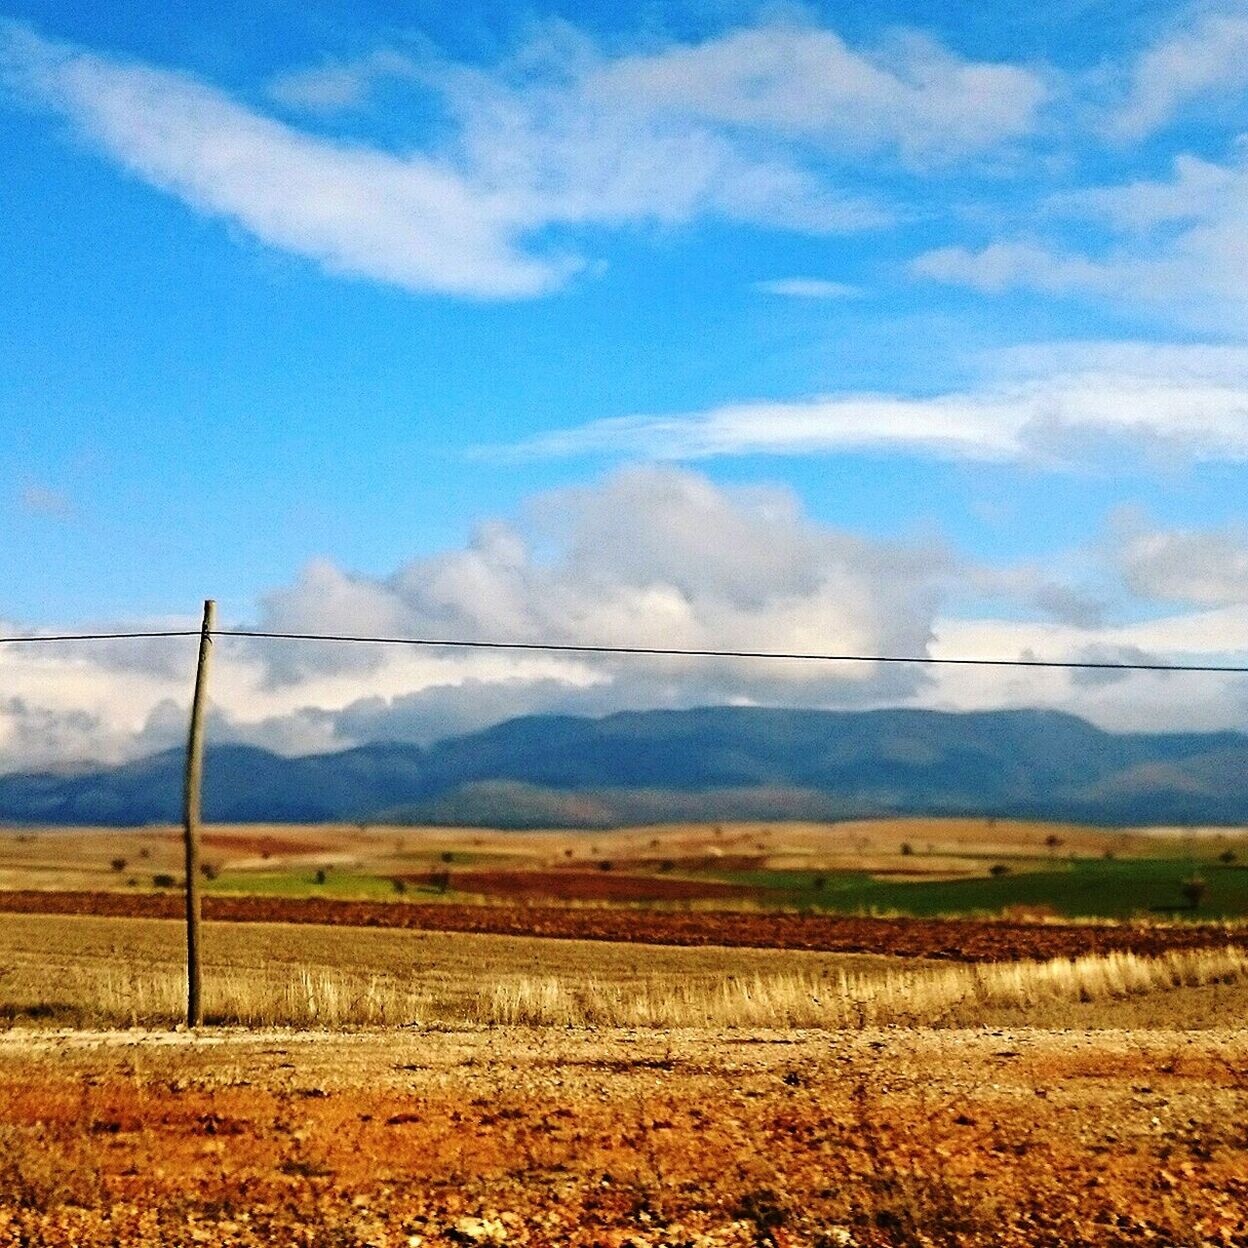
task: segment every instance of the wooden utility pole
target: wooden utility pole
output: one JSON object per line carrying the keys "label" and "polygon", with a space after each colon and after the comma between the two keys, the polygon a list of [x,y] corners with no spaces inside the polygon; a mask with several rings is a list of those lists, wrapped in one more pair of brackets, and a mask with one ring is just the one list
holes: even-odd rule
{"label": "wooden utility pole", "polygon": [[203,721],[212,637],[215,626],[215,601],[206,600],[204,607],[196,676],[192,705],[185,768],[184,795],[184,831],[187,969],[188,975],[187,1027],[199,1027],[203,1021],[200,934],[201,903],[200,890],[199,836],[202,808],[203,744]]}

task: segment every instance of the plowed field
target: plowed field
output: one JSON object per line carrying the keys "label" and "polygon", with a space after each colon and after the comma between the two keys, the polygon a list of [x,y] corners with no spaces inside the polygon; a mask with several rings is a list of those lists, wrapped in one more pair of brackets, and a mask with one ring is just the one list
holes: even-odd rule
{"label": "plowed field", "polygon": [[[972,962],[1054,958],[1115,951],[1155,954],[1170,950],[1248,944],[1248,929],[1196,924],[1157,926],[1027,923],[967,920],[897,919],[841,916],[695,911],[684,913],[630,909],[581,909],[550,906],[461,905],[217,895],[204,898],[204,917],[210,921],[306,923],[355,927],[381,927],[671,945],[776,948],[834,952],[865,952]],[[183,912],[180,894],[32,891],[0,892],[0,912],[72,914],[177,919]]]}
{"label": "plowed field", "polygon": [[[660,901],[726,898],[742,899],[762,896],[765,889],[716,881],[627,874],[598,870],[559,869],[553,870],[481,870],[455,871],[450,877],[450,886],[460,892],[516,899],[607,901]],[[400,877],[409,883],[430,884],[436,877],[436,872],[409,873]]]}

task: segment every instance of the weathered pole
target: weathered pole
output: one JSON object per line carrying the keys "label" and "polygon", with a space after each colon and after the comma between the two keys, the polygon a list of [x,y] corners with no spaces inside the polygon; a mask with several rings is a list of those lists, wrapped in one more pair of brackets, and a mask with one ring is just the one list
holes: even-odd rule
{"label": "weathered pole", "polygon": [[203,1020],[201,967],[200,924],[201,919],[199,837],[202,809],[203,745],[203,721],[212,637],[215,626],[215,601],[205,600],[186,756],[184,784],[184,831],[187,969],[188,974],[187,1025],[192,1028],[200,1026]]}

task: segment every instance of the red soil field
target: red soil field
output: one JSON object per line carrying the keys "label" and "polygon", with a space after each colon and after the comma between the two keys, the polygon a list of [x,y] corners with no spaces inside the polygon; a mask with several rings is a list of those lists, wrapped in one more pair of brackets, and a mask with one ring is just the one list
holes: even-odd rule
{"label": "red soil field", "polygon": [[[455,871],[450,874],[450,886],[461,892],[503,897],[560,900],[661,901],[706,898],[743,898],[761,896],[764,890],[722,882],[623,874],[612,871],[560,868],[552,871],[533,871],[483,870]],[[411,883],[426,884],[434,882],[436,872],[405,874],[397,877]]]}
{"label": "red soil field", "polygon": [[[1121,950],[1151,956],[1167,950],[1248,945],[1248,931],[1209,924],[1154,926],[1030,923],[960,919],[897,919],[842,916],[697,911],[688,913],[604,908],[582,909],[551,906],[430,904],[212,895],[203,900],[204,918],[210,921],[306,923],[674,945],[779,948],[832,952],[865,952],[972,962],[1044,959]],[[72,914],[173,919],[184,913],[180,894],[24,890],[0,892],[0,912]]]}
{"label": "red soil field", "polygon": [[[327,851],[332,847],[320,842],[294,840],[287,837],[215,833],[206,833],[201,836],[201,844],[205,849],[228,851],[235,855],[250,856],[272,856],[276,857],[313,854]],[[181,835],[166,838],[181,841]]]}

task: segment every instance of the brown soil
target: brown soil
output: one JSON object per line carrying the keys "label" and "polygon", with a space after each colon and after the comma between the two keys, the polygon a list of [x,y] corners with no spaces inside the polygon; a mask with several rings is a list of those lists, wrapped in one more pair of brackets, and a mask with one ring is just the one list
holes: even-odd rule
{"label": "brown soil", "polygon": [[307,1245],[317,1248],[445,1248],[475,1244],[583,1248],[917,1248],[922,1245],[1010,1248],[1248,1245],[1248,1053],[1242,1033],[1047,1033],[884,1031],[817,1037],[802,1033],[477,1033],[125,1035],[4,1035],[0,1045],[0,1244],[62,1248]]}
{"label": "brown soil", "polygon": [[[205,833],[200,837],[204,849],[228,851],[238,856],[255,857],[282,857],[311,855],[330,851],[335,847],[322,842],[261,834],[253,835],[232,833]],[[173,839],[182,840],[179,836]]]}
{"label": "brown soil", "polygon": [[[681,912],[626,909],[507,905],[422,904],[251,896],[208,895],[202,902],[206,920],[282,922],[496,934],[689,946],[726,946],[888,954],[975,962],[1050,958],[1121,950],[1150,955],[1176,949],[1248,944],[1248,929],[1192,924],[1166,926],[1033,923],[955,919],[895,919],[846,916],[697,911]],[[29,890],[0,892],[0,912],[102,915],[124,917],[177,918],[184,912],[180,894]]]}
{"label": "brown soil", "polygon": [[[530,870],[454,870],[449,874],[450,886],[460,892],[511,898],[600,901],[670,901],[723,898],[755,898],[764,895],[765,890],[718,881],[632,875],[611,871],[562,868],[548,871]],[[411,883],[428,884],[436,880],[437,872],[407,873],[397,877]]]}

